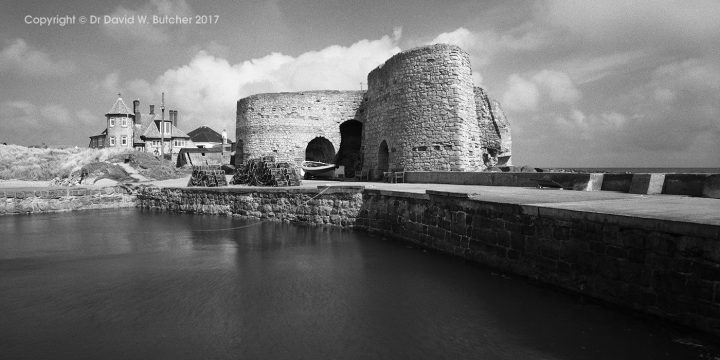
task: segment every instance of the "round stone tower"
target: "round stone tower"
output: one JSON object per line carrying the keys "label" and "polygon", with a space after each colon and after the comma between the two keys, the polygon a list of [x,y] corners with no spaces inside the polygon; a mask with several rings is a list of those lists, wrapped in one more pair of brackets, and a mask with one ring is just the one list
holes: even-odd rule
{"label": "round stone tower", "polygon": [[378,177],[381,172],[398,170],[413,171],[474,171],[483,169],[480,131],[477,123],[475,97],[469,55],[455,45],[437,44],[409,50],[396,55],[368,74],[367,106],[364,133],[363,167]]}

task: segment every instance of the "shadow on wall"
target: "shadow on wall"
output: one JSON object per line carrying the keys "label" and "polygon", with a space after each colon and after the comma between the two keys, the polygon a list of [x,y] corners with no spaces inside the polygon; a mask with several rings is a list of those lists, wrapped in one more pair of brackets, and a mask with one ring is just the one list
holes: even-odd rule
{"label": "shadow on wall", "polygon": [[341,139],[340,148],[334,163],[345,168],[345,177],[354,177],[356,172],[360,172],[362,167],[361,160],[362,132],[363,126],[361,122],[356,120],[349,120],[342,123],[340,126]]}
{"label": "shadow on wall", "polygon": [[332,163],[335,158],[335,151],[334,147],[331,142],[327,139],[323,137],[317,137],[310,141],[307,146],[305,152],[305,160],[310,161],[314,161],[328,163]]}
{"label": "shadow on wall", "polygon": [[387,143],[384,139],[379,146],[378,155],[378,172],[385,172],[389,171],[389,151]]}

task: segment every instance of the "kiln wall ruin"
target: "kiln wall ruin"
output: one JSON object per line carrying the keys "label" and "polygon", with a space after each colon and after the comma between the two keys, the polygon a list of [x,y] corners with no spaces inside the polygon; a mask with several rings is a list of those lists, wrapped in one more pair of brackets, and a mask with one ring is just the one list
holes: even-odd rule
{"label": "kiln wall ruin", "polygon": [[511,148],[509,123],[498,103],[488,97],[485,91],[473,84],[469,55],[457,46],[438,44],[405,51],[392,57],[368,74],[368,91],[312,91],[288,93],[257,94],[238,100],[236,129],[238,142],[236,164],[252,158],[268,155],[295,161],[312,160],[345,165],[347,177],[364,170],[377,177],[386,171],[480,171],[495,165],[510,165]]}

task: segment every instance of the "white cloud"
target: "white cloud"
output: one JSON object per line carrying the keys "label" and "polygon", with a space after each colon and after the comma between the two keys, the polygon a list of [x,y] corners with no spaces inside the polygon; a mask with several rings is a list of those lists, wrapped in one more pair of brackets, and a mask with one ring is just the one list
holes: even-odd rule
{"label": "white cloud", "polygon": [[689,0],[685,1],[665,0],[640,0],[630,1],[622,0],[586,1],[564,0],[547,0],[541,7],[544,11],[540,14],[550,25],[558,27],[595,44],[606,44],[616,47],[645,47],[649,46],[676,47],[687,48],[707,43],[707,39],[718,39],[720,31],[720,2],[713,0]]}
{"label": "white cloud", "polygon": [[507,89],[502,97],[504,107],[511,112],[531,112],[543,107],[541,103],[554,104],[574,104],[580,97],[580,92],[576,87],[568,75],[562,72],[549,70],[543,70],[533,75],[529,80],[518,74],[513,74],[508,77],[507,84]]}
{"label": "white cloud", "polygon": [[120,87],[119,82],[119,74],[116,72],[112,72],[103,79],[100,84],[103,91],[110,92],[115,92],[119,91]]}
{"label": "white cloud", "polygon": [[55,104],[50,104],[39,109],[39,113],[43,122],[47,124],[67,125],[71,123],[73,119],[72,118],[69,111],[63,106]]}
{"label": "white cloud", "polygon": [[[111,37],[122,42],[139,41],[153,43],[160,43],[165,42],[170,38],[172,31],[182,29],[181,25],[162,24],[156,25],[151,24],[152,15],[173,17],[178,16],[183,17],[192,16],[193,12],[191,8],[185,0],[151,0],[139,8],[129,9],[120,5],[109,15],[113,17],[122,18],[130,18],[134,19],[134,23],[129,24],[113,23],[103,23],[102,27],[104,32]],[[147,16],[147,24],[141,24],[138,20],[142,16]]]}
{"label": "white cloud", "polygon": [[81,124],[88,125],[92,125],[97,124],[99,119],[102,120],[103,118],[104,117],[100,117],[87,109],[82,109],[76,112],[76,118],[78,123]]}
{"label": "white cloud", "polygon": [[101,130],[99,125],[93,126],[104,117],[93,113],[86,109],[82,109],[73,113],[63,105],[53,104],[37,105],[27,101],[5,101],[0,104],[0,122],[3,130],[0,136],[4,134],[12,134],[12,138],[3,138],[2,142],[14,142],[19,140],[26,141],[25,145],[42,143],[63,145],[86,139],[87,136]]}
{"label": "white cloud", "polygon": [[69,61],[55,61],[45,52],[28,45],[26,41],[18,38],[13,41],[0,51],[0,73],[19,72],[22,74],[34,76],[63,76],[72,73],[75,69],[75,65]]}
{"label": "white cloud", "polygon": [[532,78],[535,83],[547,93],[552,101],[558,103],[575,103],[580,97],[580,93],[568,75],[563,72],[547,70],[543,70],[533,76]]}
{"label": "white cloud", "polygon": [[540,94],[536,84],[528,80],[517,74],[512,74],[508,79],[508,90],[503,94],[502,101],[504,108],[511,112],[517,112],[515,113],[536,111],[538,107]]}
{"label": "white cloud", "polygon": [[441,33],[427,44],[444,43],[460,46],[463,50],[469,53],[474,70],[479,73],[479,69],[491,63],[494,57],[501,53],[507,53],[519,51],[525,51],[537,49],[546,43],[545,34],[539,29],[529,26],[521,26],[503,33],[499,33],[493,30],[473,32],[463,27],[457,29],[450,32]]}
{"label": "white cloud", "polygon": [[462,48],[467,51],[471,49],[475,48],[477,40],[477,36],[466,28],[461,27],[453,31],[449,32],[442,33],[433,39],[429,44],[442,43],[449,44],[458,46]]}
{"label": "white cloud", "polygon": [[2,121],[3,127],[7,130],[13,127],[22,126],[32,127],[36,126],[41,122],[37,121],[39,117],[37,107],[31,103],[26,101],[5,101],[0,104],[0,117],[2,117]]}
{"label": "white cloud", "polygon": [[361,82],[366,82],[367,73],[401,50],[396,46],[401,32],[397,28],[392,36],[386,36],[376,40],[361,40],[349,46],[330,46],[318,51],[310,51],[295,57],[277,53],[235,64],[201,50],[187,65],[168,70],[152,82],[138,79],[125,82],[125,86],[133,94],[149,101],[157,102],[161,92],[165,91],[167,107],[179,110],[181,128],[188,130],[203,124],[215,128],[234,128],[236,103],[241,98],[255,93],[330,89],[335,90],[359,90]]}
{"label": "white cloud", "polygon": [[556,68],[560,68],[570,76],[578,84],[582,84],[596,81],[615,74],[619,71],[626,70],[628,65],[641,59],[649,55],[642,50],[631,50],[633,51],[611,52],[607,54],[581,55],[569,58],[564,58],[557,62]]}

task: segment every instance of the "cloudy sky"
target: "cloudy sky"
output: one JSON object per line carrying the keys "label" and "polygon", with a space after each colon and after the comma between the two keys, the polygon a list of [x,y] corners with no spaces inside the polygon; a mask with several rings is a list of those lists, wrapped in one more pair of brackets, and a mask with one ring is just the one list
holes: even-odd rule
{"label": "cloudy sky", "polygon": [[[315,89],[359,89],[368,72],[396,52],[439,41],[459,45],[470,54],[476,82],[502,103],[512,124],[514,164],[540,166],[689,166],[720,167],[720,0],[605,0],[601,1],[559,0],[441,0],[277,0],[215,1],[171,0],[107,1],[82,0],[64,1],[10,0],[0,4],[0,141],[25,145],[38,144],[87,146],[88,137],[104,129],[104,117],[120,91],[128,104],[139,97],[143,106],[160,103],[160,92],[166,92],[166,107],[180,111],[180,127],[188,131],[204,124],[233,134],[236,100],[258,92],[295,91]],[[217,15],[217,23],[184,25],[139,25],[136,16],[176,16]],[[135,18],[135,24],[80,24],[79,16],[121,19]],[[75,24],[42,26],[32,21],[55,16],[75,16]]]}

